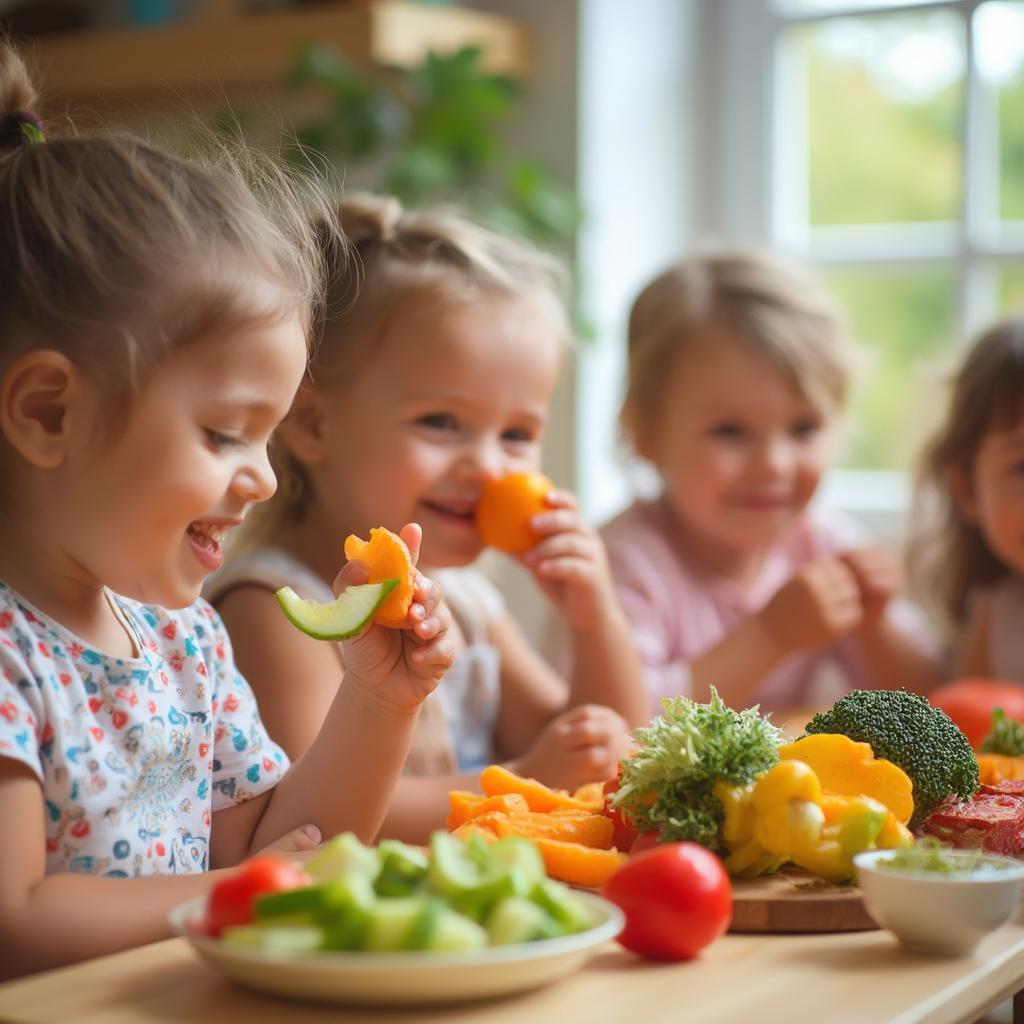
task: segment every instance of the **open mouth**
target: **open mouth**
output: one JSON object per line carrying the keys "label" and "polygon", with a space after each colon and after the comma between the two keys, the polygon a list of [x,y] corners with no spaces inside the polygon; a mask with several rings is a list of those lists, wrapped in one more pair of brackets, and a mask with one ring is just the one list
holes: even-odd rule
{"label": "open mouth", "polygon": [[223,561],[222,540],[228,529],[226,526],[196,521],[190,524],[187,530],[187,534],[199,559],[208,569],[213,570],[219,568]]}

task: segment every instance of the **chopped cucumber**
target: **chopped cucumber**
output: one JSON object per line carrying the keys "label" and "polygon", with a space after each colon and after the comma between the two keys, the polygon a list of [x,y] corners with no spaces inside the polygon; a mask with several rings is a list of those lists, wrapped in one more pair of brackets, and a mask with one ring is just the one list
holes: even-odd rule
{"label": "chopped cucumber", "polygon": [[488,935],[484,928],[467,917],[447,907],[444,907],[435,920],[433,929],[424,948],[436,951],[456,951],[482,948],[488,946]]}
{"label": "chopped cucumber", "polygon": [[488,844],[473,836],[468,843],[441,831],[431,837],[429,858],[419,849],[393,840],[383,840],[377,849],[365,847],[352,832],[332,838],[306,865],[315,883],[258,897],[254,903],[255,924],[225,930],[224,942],[287,956],[320,950],[441,950],[454,951],[525,942],[586,930],[600,920],[589,904],[560,883],[547,879],[539,852],[529,840],[510,836]]}
{"label": "chopped cucumber", "polygon": [[429,899],[425,897],[397,897],[399,898],[378,899],[369,913],[364,938],[364,949],[374,951],[390,951],[408,949],[414,937],[419,937],[415,930],[420,917],[429,910]]}
{"label": "chopped cucumber", "polygon": [[314,917],[323,909],[325,898],[325,890],[317,886],[303,886],[303,887],[256,896],[253,905],[253,915],[257,921],[262,921],[285,918],[291,920],[306,918],[309,923],[315,923]]}
{"label": "chopped cucumber", "polygon": [[264,951],[286,954],[298,954],[321,950],[324,946],[325,934],[322,928],[308,925],[269,926],[256,924],[237,926],[226,928],[222,934],[222,941],[231,945]]}
{"label": "chopped cucumber", "polygon": [[280,588],[275,595],[285,614],[294,625],[309,636],[322,640],[338,641],[357,635],[370,621],[387,596],[398,584],[398,580],[391,579],[374,583],[348,587],[336,600],[323,603],[302,599],[289,587]]}
{"label": "chopped cucumber", "polygon": [[497,905],[488,919],[486,926],[491,945],[504,945],[554,937],[564,933],[556,922],[543,908],[523,897],[514,896],[504,900]]}
{"label": "chopped cucumber", "polygon": [[530,893],[531,901],[546,911],[561,927],[563,933],[568,934],[583,931],[595,926],[599,919],[596,911],[565,886],[548,878],[543,878],[535,883]]}
{"label": "chopped cucumber", "polygon": [[352,832],[346,832],[334,837],[322,845],[318,853],[307,862],[306,867],[307,872],[315,882],[324,883],[338,877],[354,873],[362,874],[374,880],[380,870],[380,861],[377,851],[364,845]]}
{"label": "chopped cucumber", "polygon": [[428,867],[428,859],[422,851],[395,840],[385,840],[380,843],[378,850],[382,866],[375,882],[376,892],[382,896],[409,896],[418,889],[426,876]]}

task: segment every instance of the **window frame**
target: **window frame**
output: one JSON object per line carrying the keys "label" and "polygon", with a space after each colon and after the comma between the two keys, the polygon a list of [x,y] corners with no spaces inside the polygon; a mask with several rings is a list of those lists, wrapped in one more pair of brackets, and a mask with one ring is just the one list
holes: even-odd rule
{"label": "window frame", "polygon": [[[899,3],[842,3],[825,10],[799,10],[781,0],[722,0],[707,5],[708,27],[722,58],[710,71],[708,122],[720,125],[718,144],[705,156],[704,179],[712,184],[704,232],[765,243],[812,267],[852,269],[935,264],[949,267],[956,283],[953,345],[962,345],[997,314],[1000,261],[1024,259],[1024,221],[997,222],[992,197],[998,194],[998,131],[989,83],[980,76],[975,51],[975,14],[988,0],[928,0]],[[964,100],[960,134],[962,154],[962,193],[957,220],[949,222],[821,228],[794,231],[792,180],[806,180],[806,157],[789,133],[781,146],[782,106],[793,101],[795,89],[784,60],[785,31],[795,26],[817,24],[840,18],[919,13],[938,10],[954,11],[962,16],[965,34]],[[889,536],[899,538],[908,487],[905,474],[898,471],[833,469],[824,499],[865,514]]]}

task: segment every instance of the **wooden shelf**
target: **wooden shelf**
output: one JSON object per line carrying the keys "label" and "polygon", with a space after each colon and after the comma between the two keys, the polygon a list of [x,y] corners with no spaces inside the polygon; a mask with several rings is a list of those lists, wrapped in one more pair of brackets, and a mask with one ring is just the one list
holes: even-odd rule
{"label": "wooden shelf", "polygon": [[242,88],[249,91],[282,82],[297,43],[312,40],[334,46],[354,63],[406,66],[418,65],[429,49],[447,53],[466,45],[480,45],[487,70],[522,77],[528,70],[527,37],[522,26],[506,18],[465,8],[427,6],[403,0],[362,1],[142,29],[95,32],[39,40],[29,49],[47,99],[107,106],[167,92],[190,97],[200,94],[231,94]]}

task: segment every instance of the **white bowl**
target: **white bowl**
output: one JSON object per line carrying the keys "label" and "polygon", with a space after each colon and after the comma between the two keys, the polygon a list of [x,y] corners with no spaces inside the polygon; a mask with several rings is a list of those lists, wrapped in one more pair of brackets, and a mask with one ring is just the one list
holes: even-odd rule
{"label": "white bowl", "polygon": [[969,955],[985,935],[1005,924],[1017,909],[1024,884],[1024,862],[970,851],[943,851],[953,862],[962,861],[965,871],[947,874],[886,867],[878,862],[893,856],[894,850],[874,850],[856,854],[854,861],[866,908],[879,925],[893,933],[905,948],[914,952],[947,956]]}

